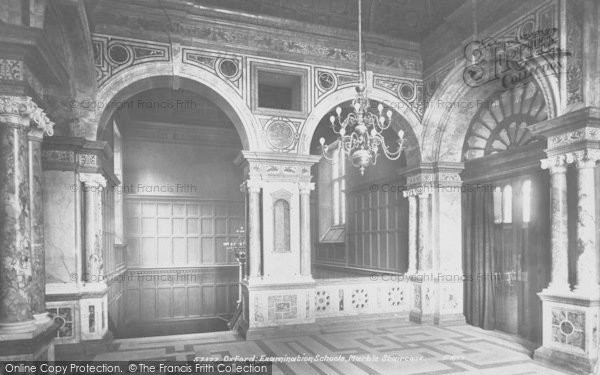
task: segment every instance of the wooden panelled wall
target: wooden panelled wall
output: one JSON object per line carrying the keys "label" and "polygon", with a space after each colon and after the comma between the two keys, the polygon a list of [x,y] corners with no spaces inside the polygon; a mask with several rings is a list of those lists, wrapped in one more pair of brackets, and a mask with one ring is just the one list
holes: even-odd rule
{"label": "wooden panelled wall", "polygon": [[126,229],[128,245],[127,258],[128,267],[126,312],[127,322],[155,322],[160,320],[176,318],[199,318],[232,313],[237,299],[237,287],[238,267],[233,255],[226,250],[222,243],[232,240],[243,221],[243,202],[207,200],[191,197],[172,197],[136,195],[128,195],[126,199]]}
{"label": "wooden panelled wall", "polygon": [[114,189],[110,188],[104,190],[102,199],[103,211],[103,242],[105,275],[108,287],[108,308],[107,306],[109,325],[109,329],[114,330],[118,330],[124,321],[125,307],[124,309],[125,291],[126,285],[123,281],[123,275],[126,269],[125,256],[126,248],[122,245],[115,243],[115,194],[119,194]]}
{"label": "wooden panelled wall", "polygon": [[402,188],[403,182],[395,178],[388,180],[379,180],[351,188],[353,178],[349,184],[350,188],[347,192],[346,240],[342,243],[319,243],[317,207],[318,191],[314,195],[312,202],[312,224],[313,232],[312,239],[314,252],[313,257],[315,263],[313,273],[316,278],[341,277],[348,277],[353,275],[370,274],[374,270],[396,272],[405,272],[408,266],[408,201],[402,195]]}

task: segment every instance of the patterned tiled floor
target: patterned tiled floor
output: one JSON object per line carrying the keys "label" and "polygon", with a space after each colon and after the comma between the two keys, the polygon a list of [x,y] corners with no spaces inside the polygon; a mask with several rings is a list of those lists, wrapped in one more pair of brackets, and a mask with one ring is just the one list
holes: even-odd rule
{"label": "patterned tiled floor", "polygon": [[[432,374],[541,374],[548,375],[565,373],[544,366],[530,359],[528,349],[514,337],[496,332],[485,331],[471,326],[438,327],[417,325],[399,321],[323,325],[322,334],[253,341],[243,341],[228,332],[175,336],[115,340],[109,352],[96,355],[95,360],[192,360],[197,356],[222,358],[227,355],[251,356],[265,354],[271,356],[321,355],[364,356],[360,359],[334,362],[296,362],[278,363],[274,365],[274,374]],[[369,356],[379,360],[369,361]],[[390,356],[387,361],[383,360],[386,355]]]}

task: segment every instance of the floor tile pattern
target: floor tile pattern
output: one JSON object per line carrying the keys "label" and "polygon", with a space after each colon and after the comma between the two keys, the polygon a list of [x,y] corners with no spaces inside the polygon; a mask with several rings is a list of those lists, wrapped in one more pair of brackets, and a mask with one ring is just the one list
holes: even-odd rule
{"label": "floor tile pattern", "polygon": [[212,357],[265,355],[272,356],[285,356],[340,355],[354,360],[323,362],[279,362],[274,365],[274,374],[337,374],[341,375],[360,374],[491,374],[515,375],[538,374],[566,374],[533,361],[530,357],[531,348],[517,338],[495,331],[486,331],[468,325],[447,327],[425,326],[399,321],[335,324],[322,325],[322,334],[253,341],[244,341],[229,332],[220,332],[201,334],[114,340],[109,351],[95,356],[95,360],[192,360],[197,356]]}

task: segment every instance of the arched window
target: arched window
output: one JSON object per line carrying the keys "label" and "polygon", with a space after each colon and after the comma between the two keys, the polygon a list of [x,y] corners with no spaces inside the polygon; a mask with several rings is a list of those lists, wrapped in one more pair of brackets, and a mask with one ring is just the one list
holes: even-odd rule
{"label": "arched window", "polygon": [[523,223],[529,223],[531,214],[531,180],[524,180],[522,187],[522,217]]}
{"label": "arched window", "polygon": [[495,154],[534,142],[535,140],[527,126],[547,119],[546,106],[541,90],[533,80],[525,85],[516,87],[512,90],[500,91],[486,100],[477,103],[477,112],[470,124],[463,148],[463,155],[465,160],[471,160],[488,155]]}
{"label": "arched window", "polygon": [[503,202],[502,199],[502,190],[500,187],[496,187],[493,192],[493,204],[494,218],[494,222],[495,224],[499,224],[503,222],[502,207]]}
{"label": "arched window", "polygon": [[288,201],[284,199],[278,199],[274,205],[274,252],[287,252],[291,251],[290,246],[290,207]]}
{"label": "arched window", "polygon": [[502,201],[503,199],[502,209],[503,223],[512,223],[512,189],[511,185],[507,185],[503,188]]}

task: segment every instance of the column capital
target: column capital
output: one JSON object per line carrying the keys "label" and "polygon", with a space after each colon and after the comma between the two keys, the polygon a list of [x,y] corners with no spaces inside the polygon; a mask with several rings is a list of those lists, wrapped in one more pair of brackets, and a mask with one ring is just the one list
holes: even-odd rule
{"label": "column capital", "polygon": [[50,136],[52,136],[54,123],[50,120],[42,109],[38,107],[31,97],[25,96],[12,96],[0,95],[0,123],[6,123],[26,127],[30,127],[38,129]]}
{"label": "column capital", "polygon": [[575,151],[570,154],[570,158],[573,160],[577,168],[594,168],[596,164],[600,159],[600,149],[585,149],[583,150]]}
{"label": "column capital", "polygon": [[568,161],[567,155],[563,154],[558,154],[560,155],[555,155],[541,160],[541,169],[548,169],[551,174],[558,173],[566,173]]}
{"label": "column capital", "polygon": [[262,183],[261,182],[256,180],[251,179],[243,182],[240,187],[242,192],[256,193],[260,193],[262,187]]}
{"label": "column capital", "polygon": [[87,187],[106,187],[106,185],[107,181],[105,177],[100,174],[96,173],[79,173],[79,180]]}
{"label": "column capital", "polygon": [[300,194],[309,195],[311,191],[315,189],[315,183],[311,183],[301,182],[299,185]]}

